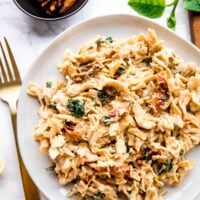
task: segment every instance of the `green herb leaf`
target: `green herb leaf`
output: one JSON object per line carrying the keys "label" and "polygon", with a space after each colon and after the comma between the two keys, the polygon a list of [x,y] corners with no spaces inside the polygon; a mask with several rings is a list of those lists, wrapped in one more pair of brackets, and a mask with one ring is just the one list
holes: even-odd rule
{"label": "green herb leaf", "polygon": [[200,12],[200,0],[185,0],[183,4],[183,7],[188,10],[199,12]]}
{"label": "green herb leaf", "polygon": [[120,66],[117,70],[117,73],[121,75],[125,73],[126,71],[126,70],[124,66]]}
{"label": "green herb leaf", "polygon": [[106,40],[111,43],[113,43],[113,38],[111,37],[107,37]]}
{"label": "green herb leaf", "polygon": [[160,163],[158,162],[154,163],[153,169],[154,167],[155,171],[158,175],[162,175],[162,174],[170,171],[173,167],[173,163],[171,162],[174,160],[170,159],[169,159],[166,164]]}
{"label": "green herb leaf", "polygon": [[166,168],[165,171],[168,172],[173,168],[172,160],[170,159],[169,159],[166,164]]}
{"label": "green herb leaf", "polygon": [[133,9],[138,13],[144,16],[151,18],[158,18],[162,16],[165,9],[165,0],[129,0],[128,2],[129,6]]}
{"label": "green herb leaf", "polygon": [[56,165],[54,163],[53,165],[45,169],[47,171],[55,171],[55,169]]}
{"label": "green herb leaf", "polygon": [[107,40],[109,43],[113,43],[113,38],[112,37],[108,37],[104,40],[100,39],[102,38],[98,39],[95,43],[97,44],[97,46],[101,45],[101,44],[106,42]]}
{"label": "green herb leaf", "polygon": [[107,88],[103,88],[103,90],[99,90],[97,94],[97,95],[99,99],[102,103],[103,104],[109,103],[110,101],[114,99],[117,94],[117,92],[115,88],[111,87],[105,87]]}
{"label": "green herb leaf", "polygon": [[77,118],[79,118],[83,116],[84,114],[84,105],[79,101],[81,100],[75,99],[69,99],[68,102],[67,107],[70,112]]}
{"label": "green herb leaf", "polygon": [[111,121],[111,118],[108,116],[103,116],[103,122],[107,125],[109,125]]}
{"label": "green herb leaf", "polygon": [[142,158],[143,160],[147,160],[147,161],[151,159],[151,149],[147,147],[147,149],[146,147],[143,151]]}
{"label": "green herb leaf", "polygon": [[99,90],[97,94],[100,101],[104,104],[110,102],[111,97],[109,97],[111,96],[104,91],[103,90]]}
{"label": "green herb leaf", "polygon": [[47,88],[51,88],[52,86],[52,82],[46,82],[46,86]]}
{"label": "green herb leaf", "polygon": [[184,155],[184,151],[185,150],[181,149],[179,155],[182,156]]}
{"label": "green herb leaf", "polygon": [[95,43],[98,45],[96,46],[102,45],[100,44],[105,43],[105,41],[101,39],[98,39]]}
{"label": "green herb leaf", "polygon": [[130,153],[131,149],[131,148],[128,143],[128,141],[125,142],[125,143],[127,151],[127,153]]}
{"label": "green herb leaf", "polygon": [[105,198],[105,194],[101,192],[97,192],[99,193],[92,195],[88,195],[84,196],[83,200],[103,200]]}

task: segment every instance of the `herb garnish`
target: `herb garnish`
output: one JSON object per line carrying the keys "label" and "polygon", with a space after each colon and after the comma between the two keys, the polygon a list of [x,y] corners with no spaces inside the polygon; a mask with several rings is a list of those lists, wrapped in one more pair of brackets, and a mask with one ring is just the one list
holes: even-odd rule
{"label": "herb garnish", "polygon": [[127,153],[131,153],[131,148],[128,143],[128,141],[125,142],[125,143],[127,151]]}
{"label": "herb garnish", "polygon": [[116,71],[115,76],[119,76],[125,73],[126,71],[125,67],[121,65]]}
{"label": "herb garnish", "polygon": [[200,0],[185,0],[183,4],[183,6],[185,9],[197,12],[200,12]]}
{"label": "herb garnish", "polygon": [[181,149],[179,155],[182,156],[184,155],[184,151],[185,150]]}
{"label": "herb garnish", "polygon": [[83,116],[84,114],[84,105],[79,101],[81,100],[75,99],[70,99],[68,100],[67,109],[77,118],[79,118]]}
{"label": "herb garnish", "polygon": [[97,95],[99,99],[102,103],[103,104],[104,104],[108,103],[114,99],[117,94],[117,92],[115,88],[111,87],[107,87],[103,88],[103,90],[99,90],[97,94]]}
{"label": "herb garnish", "polygon": [[169,172],[173,167],[172,161],[173,160],[169,159],[166,164],[166,167],[165,172]]}
{"label": "herb garnish", "polygon": [[[166,5],[166,0],[129,0],[128,2],[129,6],[133,9],[138,13],[149,18],[158,18],[162,16],[164,12],[166,7],[172,7],[172,9],[170,15],[167,19],[167,26],[172,29],[174,30],[176,25],[176,17],[175,13],[179,0],[173,0],[171,3],[167,4]],[[200,12],[200,1],[198,0],[185,0],[183,4],[183,7],[188,10],[197,11],[195,12]]]}
{"label": "herb garnish", "polygon": [[112,37],[108,37],[104,40],[101,39],[103,38],[98,39],[95,43],[98,45],[96,46],[100,46],[101,44],[106,42],[107,40],[109,43],[113,43],[113,38]]}
{"label": "herb garnish", "polygon": [[52,86],[52,82],[46,82],[46,86],[47,88],[51,88]]}
{"label": "herb garnish", "polygon": [[54,163],[53,165],[45,169],[47,171],[55,171],[55,169],[56,165]]}
{"label": "herb garnish", "polygon": [[107,125],[109,125],[111,122],[111,118],[108,116],[103,116],[103,122]]}
{"label": "herb garnish", "polygon": [[165,0],[129,0],[128,2],[129,6],[135,10],[135,11],[144,16],[151,18],[157,18],[161,17],[165,9]]}
{"label": "herb garnish", "polygon": [[106,39],[109,43],[113,43],[113,38],[111,37],[107,37]]}
{"label": "herb garnish", "polygon": [[101,39],[99,39],[94,43],[98,44],[96,45],[99,46],[103,43],[105,43],[105,41]]}
{"label": "herb garnish", "polygon": [[104,102],[104,104],[109,102],[111,97],[111,96],[104,91],[103,90],[99,90],[97,96],[98,94],[98,97],[103,104]]}
{"label": "herb garnish", "polygon": [[147,161],[151,159],[151,149],[147,147],[147,148],[144,149],[142,154],[142,158],[143,160],[147,160]]}
{"label": "herb garnish", "polygon": [[99,193],[92,195],[88,195],[84,196],[83,200],[104,200],[105,196],[105,194],[101,192],[97,192]]}
{"label": "herb garnish", "polygon": [[172,159],[168,159],[167,162],[168,163],[163,164],[165,163],[160,163],[156,161],[154,162],[153,163],[153,168],[155,172],[159,175],[163,174],[164,173],[168,172],[173,168],[173,164],[172,161],[173,161]]}
{"label": "herb garnish", "polygon": [[65,121],[65,123],[64,124],[67,129],[72,130],[73,130],[76,125],[74,122],[69,121]]}

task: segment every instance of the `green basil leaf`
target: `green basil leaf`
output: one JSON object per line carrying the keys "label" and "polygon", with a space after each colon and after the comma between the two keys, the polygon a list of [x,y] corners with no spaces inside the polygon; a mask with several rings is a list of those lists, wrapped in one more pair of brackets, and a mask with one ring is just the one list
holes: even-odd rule
{"label": "green basil leaf", "polygon": [[106,39],[109,43],[113,43],[113,38],[111,37],[107,37]]}
{"label": "green basil leaf", "polygon": [[183,4],[183,7],[188,10],[199,12],[200,12],[200,0],[185,0]]}
{"label": "green basil leaf", "polygon": [[47,171],[55,171],[56,165],[54,163],[53,165],[45,169]]}
{"label": "green basil leaf", "polygon": [[103,88],[104,89],[98,91],[97,95],[99,99],[104,105],[110,102],[114,99],[117,94],[117,90],[115,88],[111,87],[107,87]]}
{"label": "green basil leaf", "polygon": [[166,164],[166,168],[165,171],[168,172],[173,168],[173,164],[171,159],[169,160],[168,160]]}
{"label": "green basil leaf", "polygon": [[99,46],[103,43],[105,43],[105,41],[101,39],[99,39],[94,43],[98,44],[96,45]]}
{"label": "green basil leaf", "polygon": [[125,67],[124,66],[120,66],[117,70],[117,71],[120,75],[125,73],[126,71]]}
{"label": "green basil leaf", "polygon": [[165,9],[165,0],[129,0],[128,2],[129,6],[133,9],[138,13],[144,16],[151,18],[158,18],[162,16]]}
{"label": "green basil leaf", "polygon": [[91,195],[87,195],[83,197],[83,200],[104,200],[105,198],[105,194],[101,192],[96,193],[98,194]]}
{"label": "green basil leaf", "polygon": [[51,88],[52,86],[52,82],[46,82],[46,86],[47,88]]}
{"label": "green basil leaf", "polygon": [[67,108],[76,118],[80,118],[80,117],[84,116],[85,112],[84,111],[84,107],[83,103],[79,102],[81,101],[77,99],[69,99],[68,101]]}

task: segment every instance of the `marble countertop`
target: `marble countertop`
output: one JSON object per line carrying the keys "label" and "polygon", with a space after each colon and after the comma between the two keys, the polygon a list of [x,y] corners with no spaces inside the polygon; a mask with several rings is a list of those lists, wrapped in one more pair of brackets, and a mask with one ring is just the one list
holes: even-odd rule
{"label": "marble countertop", "polygon": [[[32,62],[53,38],[72,25],[82,20],[101,15],[117,13],[137,14],[127,5],[127,1],[123,0],[89,0],[85,7],[77,13],[69,18],[58,21],[50,22],[39,21],[28,16],[21,12],[15,5],[12,0],[0,0],[0,38],[5,35],[9,41],[14,53],[22,78],[24,77]],[[9,112],[7,105],[0,101],[0,158],[5,159],[5,170],[2,176],[0,176],[0,199],[5,200],[19,200],[23,199],[23,191],[21,182],[15,147]],[[188,16],[187,12],[179,5],[177,9],[177,22],[176,33],[190,41],[190,38]],[[165,26],[166,24],[166,19],[169,14],[169,10],[166,10],[166,13],[162,19],[156,19],[157,22]],[[200,199],[200,196],[195,199]]]}

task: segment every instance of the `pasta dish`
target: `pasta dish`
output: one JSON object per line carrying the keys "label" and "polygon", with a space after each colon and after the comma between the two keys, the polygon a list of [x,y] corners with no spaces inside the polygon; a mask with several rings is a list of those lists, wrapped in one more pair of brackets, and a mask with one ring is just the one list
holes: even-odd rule
{"label": "pasta dish", "polygon": [[97,35],[89,41],[81,45],[77,52],[66,50],[63,60],[58,65],[58,69],[63,75],[65,79],[52,78],[41,86],[30,82],[28,94],[38,99],[40,120],[34,131],[35,140],[40,142],[40,151],[47,154],[54,165],[53,169],[57,175],[60,184],[65,185],[73,182],[73,187],[68,194],[78,200],[117,200],[121,199],[140,200],[163,200],[166,192],[166,185],[177,186],[192,169],[194,162],[185,158],[185,154],[200,143],[200,70],[194,63],[187,64],[169,48],[165,47],[164,43],[158,39],[154,30],[149,29],[146,35],[140,34],[123,40]]}

